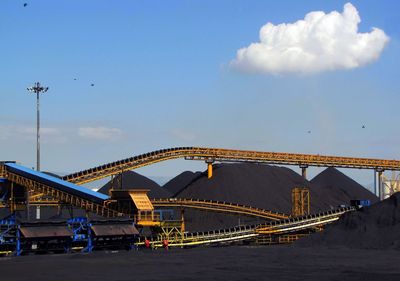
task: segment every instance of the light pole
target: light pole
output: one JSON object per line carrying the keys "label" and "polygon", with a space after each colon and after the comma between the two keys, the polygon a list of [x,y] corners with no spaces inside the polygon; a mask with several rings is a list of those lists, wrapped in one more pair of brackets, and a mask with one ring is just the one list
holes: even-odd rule
{"label": "light pole", "polygon": [[48,87],[44,87],[38,82],[36,82],[33,87],[29,87],[26,89],[30,92],[36,93],[37,99],[37,161],[36,170],[39,171],[40,171],[40,120],[39,101],[39,95],[48,91],[49,88]]}

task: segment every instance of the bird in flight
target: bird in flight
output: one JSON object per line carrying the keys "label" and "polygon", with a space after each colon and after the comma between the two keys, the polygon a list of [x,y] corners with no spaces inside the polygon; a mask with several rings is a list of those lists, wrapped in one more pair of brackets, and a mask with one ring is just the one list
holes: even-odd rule
{"label": "bird in flight", "polygon": [[91,86],[93,87],[94,85],[92,82]]}
{"label": "bird in flight", "polygon": [[26,3],[24,3],[23,6],[25,7],[29,4]]}
{"label": "bird in flight", "polygon": [[308,132],[310,135],[311,131],[311,130],[309,130]]}
{"label": "bird in flight", "polygon": [[365,127],[365,125],[362,125],[363,130]]}

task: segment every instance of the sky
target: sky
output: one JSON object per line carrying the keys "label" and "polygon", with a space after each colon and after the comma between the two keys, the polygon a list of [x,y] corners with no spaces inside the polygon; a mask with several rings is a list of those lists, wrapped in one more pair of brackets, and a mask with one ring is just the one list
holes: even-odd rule
{"label": "sky", "polygon": [[[367,1],[271,1],[170,1],[34,0],[28,1],[0,0],[0,160],[17,160],[28,167],[34,167],[36,162],[36,97],[25,89],[38,81],[50,89],[41,96],[41,169],[61,173],[69,173],[162,148],[193,146],[392,159],[400,159],[400,130],[397,125],[400,115],[399,106],[400,20],[398,13],[400,4],[397,0]],[[172,177],[186,170],[206,170],[205,163],[183,160],[173,160],[138,169],[145,176]],[[341,170],[363,184],[370,184],[374,179],[371,171]],[[310,169],[310,177],[322,169]]]}

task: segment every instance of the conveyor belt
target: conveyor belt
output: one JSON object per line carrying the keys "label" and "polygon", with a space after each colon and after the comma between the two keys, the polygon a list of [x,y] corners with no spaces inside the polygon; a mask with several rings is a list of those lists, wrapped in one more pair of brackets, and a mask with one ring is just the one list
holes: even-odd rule
{"label": "conveyor belt", "polygon": [[[263,234],[284,234],[300,232],[306,230],[315,230],[316,225],[320,227],[331,223],[339,219],[341,215],[347,212],[354,211],[354,207],[349,207],[311,215],[275,221],[260,225],[248,226],[242,226],[229,229],[205,232],[187,233],[181,235],[169,236],[169,247],[178,247],[211,244],[226,243],[252,239]],[[155,247],[162,247],[165,237],[160,236],[149,242]],[[137,245],[143,246],[145,241],[139,241]]]}
{"label": "conveyor belt", "polygon": [[177,207],[192,208],[196,209],[205,210],[228,213],[239,215],[243,215],[250,216],[267,219],[275,220],[279,220],[288,218],[289,216],[285,214],[253,207],[230,203],[224,202],[215,201],[207,200],[187,199],[179,198],[168,198],[166,199],[152,199],[151,202],[154,207]]}
{"label": "conveyor belt", "polygon": [[233,161],[234,162],[254,162],[274,164],[308,166],[320,166],[367,169],[388,170],[400,170],[400,160],[391,160],[345,157],[329,156],[305,154],[271,152],[265,152],[212,148],[190,147],[179,147],[175,148],[163,149],[113,162],[71,174],[63,177],[63,179],[77,184],[81,184],[99,179],[126,171],[163,161],[180,158],[184,158],[188,160],[216,161],[225,162]]}
{"label": "conveyor belt", "polygon": [[35,171],[25,167],[12,163],[4,163],[2,167],[5,167],[7,180],[25,187],[31,192],[43,194],[49,196],[57,201],[84,209],[105,217],[113,217],[121,215],[117,212],[108,208],[103,205],[105,200],[109,198],[108,196],[91,190],[84,187],[77,186],[73,184],[40,172]]}
{"label": "conveyor belt", "polygon": [[302,230],[324,225],[331,223],[339,219],[340,216],[347,212],[353,211],[356,209],[353,207],[348,207],[346,208],[340,208],[336,210],[333,210],[310,215],[292,218],[287,219],[278,221],[272,221],[265,224],[257,227],[256,232],[260,234],[278,234],[294,232],[300,231]]}
{"label": "conveyor belt", "polygon": [[20,165],[13,163],[6,163],[5,165],[8,172],[30,179],[43,184],[48,185],[61,191],[66,192],[72,195],[78,196],[84,199],[101,204],[103,203],[103,201],[109,198],[109,196],[96,192],[84,187],[82,187],[49,175],[44,173],[38,172]]}

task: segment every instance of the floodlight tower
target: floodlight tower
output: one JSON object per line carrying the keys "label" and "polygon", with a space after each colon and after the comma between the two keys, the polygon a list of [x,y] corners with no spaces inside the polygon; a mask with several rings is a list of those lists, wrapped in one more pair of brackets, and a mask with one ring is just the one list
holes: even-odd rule
{"label": "floodlight tower", "polygon": [[44,87],[38,82],[36,82],[33,87],[28,87],[27,90],[36,94],[37,98],[37,161],[36,170],[39,171],[40,171],[40,118],[39,101],[39,97],[41,93],[43,93],[47,92],[49,88],[48,87]]}

